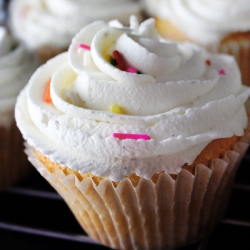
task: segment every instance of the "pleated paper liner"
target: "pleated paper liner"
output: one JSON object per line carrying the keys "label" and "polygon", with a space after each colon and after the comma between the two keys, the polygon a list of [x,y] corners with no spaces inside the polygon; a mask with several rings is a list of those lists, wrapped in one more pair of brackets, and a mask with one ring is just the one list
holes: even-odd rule
{"label": "pleated paper liner", "polygon": [[226,209],[236,171],[249,145],[249,128],[244,136],[237,142],[232,150],[227,151],[222,159],[213,159],[210,168],[201,164],[196,165],[194,174],[184,169],[174,178],[165,173],[161,173],[155,183],[151,180],[140,178],[136,187],[129,178],[125,178],[116,185],[107,178],[103,178],[98,185],[90,176],[79,181],[76,174],[71,174],[60,167],[55,170],[51,171],[39,160],[35,149],[26,144],[26,152],[31,162],[40,173],[55,189],[64,199],[77,220],[88,235],[95,240],[111,248],[128,250],[135,249],[174,249],[191,244],[210,234],[222,218]]}
{"label": "pleated paper liner", "polygon": [[0,127],[0,191],[13,185],[20,181],[28,175],[33,169],[32,165],[30,163],[27,159],[27,155],[24,152],[24,142],[21,134],[17,127],[15,122],[13,121],[10,128]]}
{"label": "pleated paper liner", "polygon": [[221,42],[219,48],[219,52],[229,54],[234,56],[239,66],[242,76],[242,81],[244,85],[250,86],[250,31],[246,31],[248,32],[239,32],[228,34]]}

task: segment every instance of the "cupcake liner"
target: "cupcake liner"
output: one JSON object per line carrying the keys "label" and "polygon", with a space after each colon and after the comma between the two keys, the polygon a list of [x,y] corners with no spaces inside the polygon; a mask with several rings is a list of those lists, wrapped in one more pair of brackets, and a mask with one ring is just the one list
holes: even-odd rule
{"label": "cupcake liner", "polygon": [[250,86],[250,70],[249,72],[250,66],[250,31],[246,32],[240,32],[228,34],[221,42],[218,50],[219,50],[220,53],[224,53],[229,54],[234,56],[239,66],[242,76],[242,81],[244,85]]}
{"label": "cupcake liner", "polygon": [[13,121],[9,128],[1,127],[0,125],[0,191],[16,183],[21,180],[29,174],[33,168],[29,161],[28,162],[27,157],[24,152],[24,142],[22,136],[20,132],[16,126],[15,122]]}
{"label": "cupcake liner", "polygon": [[95,240],[114,249],[173,249],[191,244],[201,239],[210,233],[222,218],[226,209],[236,171],[249,145],[249,133],[235,145],[233,150],[227,151],[223,159],[214,159],[210,168],[200,164],[196,166],[194,174],[184,169],[178,174],[176,179],[165,173],[160,174],[156,183],[141,177],[135,188],[129,178],[125,178],[115,187],[108,178],[104,178],[97,186],[89,176],[80,182],[74,174],[65,174],[63,170],[59,169],[50,174],[45,165],[39,161],[33,148],[26,144],[26,152],[30,161],[40,173],[55,189],[64,199],[79,223],[88,235]]}

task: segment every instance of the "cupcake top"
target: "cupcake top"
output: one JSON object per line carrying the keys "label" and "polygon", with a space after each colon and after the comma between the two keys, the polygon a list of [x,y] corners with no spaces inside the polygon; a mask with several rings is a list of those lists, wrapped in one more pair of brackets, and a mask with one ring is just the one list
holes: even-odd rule
{"label": "cupcake top", "polygon": [[84,173],[91,172],[98,176],[105,176],[117,181],[132,173],[148,178],[158,172],[178,173],[185,163],[191,164],[208,143],[215,139],[242,135],[247,125],[247,116],[244,104],[250,93],[250,89],[241,84],[239,69],[233,57],[221,54],[210,54],[199,47],[189,43],[179,44],[164,40],[158,36],[153,18],[139,24],[136,18],[132,15],[130,27],[124,27],[117,21],[108,22],[96,21],[84,27],[73,39],[68,51],[50,60],[36,71],[19,97],[16,107],[16,119],[18,127],[29,144],[39,150],[53,161]]}
{"label": "cupcake top", "polygon": [[14,117],[13,113],[15,104],[16,98],[20,91],[22,89],[29,79],[29,78],[35,70],[37,65],[35,58],[28,54],[23,44],[17,44],[10,35],[5,28],[0,26],[0,90],[0,126],[8,126],[13,121]]}
{"label": "cupcake top", "polygon": [[150,14],[169,21],[173,23],[181,32],[194,41],[199,43],[202,45],[207,46],[211,44],[218,44],[222,37],[231,32],[243,31],[250,30],[250,0],[156,0],[146,0],[147,8]]}
{"label": "cupcake top", "polygon": [[13,0],[10,6],[10,26],[15,36],[26,43],[28,47],[33,50],[45,45],[49,45],[61,47],[68,47],[73,36],[85,25],[95,20],[101,20],[108,21],[113,19],[117,19],[123,23],[129,23],[129,18],[131,14],[141,17],[142,6],[138,1],[128,0],[70,0]]}

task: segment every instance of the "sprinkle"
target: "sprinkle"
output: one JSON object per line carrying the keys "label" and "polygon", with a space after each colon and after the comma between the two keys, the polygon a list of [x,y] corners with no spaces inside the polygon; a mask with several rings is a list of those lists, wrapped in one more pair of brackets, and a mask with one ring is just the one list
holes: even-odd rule
{"label": "sprinkle", "polygon": [[52,100],[50,94],[50,89],[51,79],[49,79],[46,85],[45,93],[44,94],[44,98],[43,98],[46,103],[52,103]]}
{"label": "sprinkle", "polygon": [[81,48],[84,49],[89,50],[92,48],[88,45],[84,44],[79,44],[77,47],[77,49]]}
{"label": "sprinkle", "polygon": [[141,71],[137,71],[137,74],[142,74],[142,72]]}
{"label": "sprinkle", "polygon": [[220,69],[219,72],[220,75],[225,75],[226,74],[224,69]]}
{"label": "sprinkle", "polygon": [[132,73],[137,73],[137,70],[136,69],[132,67],[128,67],[126,71]]}
{"label": "sprinkle", "polygon": [[139,140],[137,139],[149,140],[151,139],[150,136],[149,136],[146,134],[136,134],[120,133],[113,133],[112,136],[121,140],[128,139]]}
{"label": "sprinkle", "polygon": [[126,71],[127,68],[124,60],[122,56],[119,51],[115,50],[113,51],[113,55],[115,59],[116,60],[120,70]]}
{"label": "sprinkle", "polygon": [[83,63],[84,67],[92,66],[91,65],[92,61],[91,52],[90,51],[86,51],[84,52]]}
{"label": "sprinkle", "polygon": [[211,65],[211,61],[210,60],[206,60],[206,63],[209,67]]}
{"label": "sprinkle", "polygon": [[18,46],[19,45],[16,44],[12,45],[11,49],[10,50],[10,51],[14,51]]}
{"label": "sprinkle", "polygon": [[124,114],[125,113],[123,108],[120,106],[116,104],[114,104],[110,106],[110,111],[114,113],[120,114]]}
{"label": "sprinkle", "polygon": [[117,61],[115,59],[111,58],[110,61],[110,62],[113,66],[117,66]]}

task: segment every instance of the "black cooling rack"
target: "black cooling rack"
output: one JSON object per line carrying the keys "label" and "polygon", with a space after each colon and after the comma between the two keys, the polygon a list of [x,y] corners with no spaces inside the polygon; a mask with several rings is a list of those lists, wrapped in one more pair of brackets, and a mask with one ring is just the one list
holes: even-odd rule
{"label": "black cooling rack", "polygon": [[[88,237],[78,224],[67,206],[62,199],[39,173],[34,168],[28,177],[20,183],[0,193],[0,233],[1,249],[15,249],[24,250],[34,249],[38,250],[45,249],[110,249],[98,244]],[[232,249],[243,250],[250,250],[250,206],[249,202],[250,198],[250,151],[249,149],[240,166],[235,179],[235,183],[232,191],[228,208],[224,219],[216,228],[210,236],[202,241],[183,249],[184,250],[228,250]]]}

